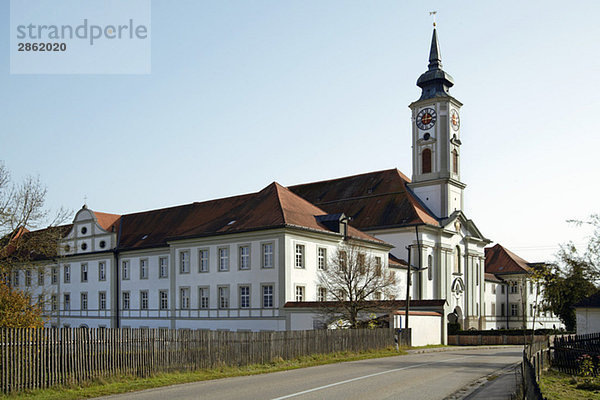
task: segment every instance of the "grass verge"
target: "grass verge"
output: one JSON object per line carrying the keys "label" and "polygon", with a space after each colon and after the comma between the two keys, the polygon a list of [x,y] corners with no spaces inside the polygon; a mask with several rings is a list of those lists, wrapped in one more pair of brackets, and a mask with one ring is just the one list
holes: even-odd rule
{"label": "grass verge", "polygon": [[59,399],[74,399],[89,398],[129,392],[164,386],[231,377],[252,375],[289,370],[307,367],[341,362],[394,356],[406,354],[404,350],[398,351],[391,347],[386,349],[361,352],[342,352],[330,354],[317,354],[310,356],[305,356],[290,360],[275,360],[267,364],[258,364],[236,367],[225,367],[187,372],[163,373],[146,378],[141,378],[129,376],[121,376],[108,379],[98,379],[79,386],[67,387],[63,386],[50,389],[20,392],[12,395],[0,395],[0,399],[10,399],[14,398],[42,400]]}
{"label": "grass verge", "polygon": [[544,397],[550,400],[600,400],[600,380],[597,378],[593,380],[586,380],[586,378],[578,377],[552,370],[543,373],[540,382],[540,388]]}

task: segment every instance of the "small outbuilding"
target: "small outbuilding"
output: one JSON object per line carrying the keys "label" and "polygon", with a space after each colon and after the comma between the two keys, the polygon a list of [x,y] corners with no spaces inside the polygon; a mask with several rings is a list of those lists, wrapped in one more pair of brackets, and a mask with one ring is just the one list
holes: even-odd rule
{"label": "small outbuilding", "polygon": [[576,312],[576,324],[577,334],[579,335],[583,334],[596,333],[600,332],[600,291],[596,292],[596,293],[577,303],[573,306]]}

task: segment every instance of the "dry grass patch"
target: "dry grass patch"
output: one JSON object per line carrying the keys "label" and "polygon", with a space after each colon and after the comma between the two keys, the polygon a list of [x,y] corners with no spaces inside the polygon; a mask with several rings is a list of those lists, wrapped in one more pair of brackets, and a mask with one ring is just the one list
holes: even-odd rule
{"label": "dry grass patch", "polygon": [[600,378],[586,378],[573,376],[553,370],[549,370],[543,374],[540,380],[540,387],[544,397],[550,400],[600,400]]}

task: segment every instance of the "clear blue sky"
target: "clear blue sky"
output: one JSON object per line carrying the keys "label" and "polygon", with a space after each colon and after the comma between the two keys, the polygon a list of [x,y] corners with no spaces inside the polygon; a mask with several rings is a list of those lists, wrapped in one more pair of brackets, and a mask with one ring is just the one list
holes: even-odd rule
{"label": "clear blue sky", "polygon": [[4,40],[0,41],[0,160],[4,160],[16,180],[37,173],[48,187],[48,206],[80,209],[86,195],[90,209],[121,214],[257,191],[273,181],[288,185],[395,167],[411,176],[410,121],[409,104],[421,95],[415,81],[426,68],[432,28],[428,10],[438,10],[438,30],[444,69],[456,79],[451,93],[464,104],[461,116],[462,138],[462,178],[466,185],[466,213],[487,237],[501,243],[532,262],[550,259],[558,244],[573,237],[578,244],[585,240],[564,221],[600,211],[598,176],[600,65],[598,40],[600,1],[409,2],[405,1],[257,1],[156,0],[152,2],[152,73],[148,75],[9,75],[8,0],[0,4]]}

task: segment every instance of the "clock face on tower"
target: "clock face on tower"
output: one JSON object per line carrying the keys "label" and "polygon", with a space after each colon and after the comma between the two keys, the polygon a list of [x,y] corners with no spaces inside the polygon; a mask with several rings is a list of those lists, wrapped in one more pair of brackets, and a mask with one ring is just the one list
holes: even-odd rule
{"label": "clock face on tower", "polygon": [[426,130],[432,128],[435,124],[437,117],[435,110],[431,108],[425,108],[420,110],[416,118],[416,123],[418,128],[422,130]]}
{"label": "clock face on tower", "polygon": [[452,128],[456,131],[459,129],[460,125],[460,120],[458,112],[454,109],[452,109],[450,113],[451,119],[451,124]]}

